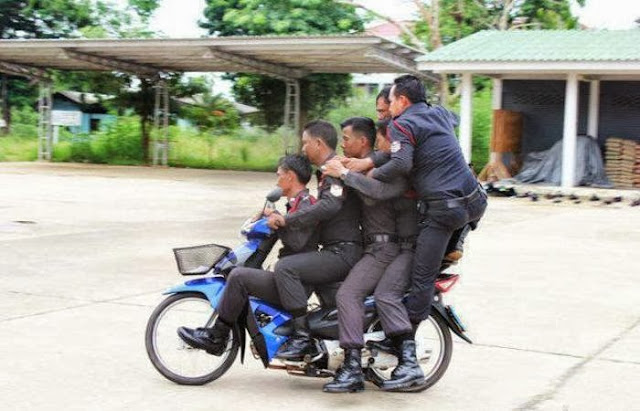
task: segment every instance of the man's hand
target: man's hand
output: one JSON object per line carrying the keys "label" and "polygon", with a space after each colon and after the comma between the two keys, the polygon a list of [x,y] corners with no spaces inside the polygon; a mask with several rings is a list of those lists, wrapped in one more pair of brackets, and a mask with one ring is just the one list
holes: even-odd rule
{"label": "man's hand", "polygon": [[342,172],[348,170],[342,164],[339,160],[334,158],[329,161],[323,166],[322,170],[324,175],[327,175],[332,177],[339,178]]}
{"label": "man's hand", "polygon": [[346,159],[348,160],[342,163],[349,169],[353,171],[360,172],[364,172],[369,170],[374,167],[373,161],[369,157],[361,159],[353,158]]}
{"label": "man's hand", "polygon": [[282,215],[275,213],[273,213],[267,217],[267,225],[272,229],[276,230],[281,227],[283,227],[286,225],[284,217]]}

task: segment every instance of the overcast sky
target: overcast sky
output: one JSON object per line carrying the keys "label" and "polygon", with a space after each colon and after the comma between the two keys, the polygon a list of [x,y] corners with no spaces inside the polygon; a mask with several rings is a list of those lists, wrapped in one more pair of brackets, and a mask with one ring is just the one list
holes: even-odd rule
{"label": "overcast sky", "polygon": [[[206,0],[161,0],[161,5],[153,17],[152,26],[155,30],[162,31],[167,37],[199,37],[207,33],[198,27],[197,21],[202,18]],[[580,22],[590,27],[614,29],[633,28],[635,19],[640,18],[640,0],[587,0],[584,8],[574,6],[574,11],[580,18]],[[358,1],[379,12],[387,15],[395,19],[411,19],[415,12],[412,0],[360,0]],[[118,0],[122,2],[127,0]]]}

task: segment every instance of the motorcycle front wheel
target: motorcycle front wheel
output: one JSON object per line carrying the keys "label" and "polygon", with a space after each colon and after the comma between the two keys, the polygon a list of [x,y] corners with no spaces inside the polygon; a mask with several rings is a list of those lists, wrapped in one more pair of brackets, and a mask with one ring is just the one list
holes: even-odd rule
{"label": "motorcycle front wheel", "polygon": [[212,326],[217,318],[217,313],[205,296],[199,293],[178,293],[170,296],[160,303],[150,316],[147,326],[145,336],[146,351],[154,367],[166,378],[181,385],[203,385],[219,378],[231,367],[237,355],[239,348],[239,340],[233,331],[230,336],[229,342],[224,353],[220,356],[211,355],[202,350],[193,348],[186,344],[177,334],[177,329],[182,326],[192,328]]}
{"label": "motorcycle front wheel", "polygon": [[[451,359],[453,347],[451,333],[445,322],[438,316],[431,315],[427,320],[421,322],[416,332],[416,353],[418,361],[425,375],[425,384],[410,390],[412,392],[418,392],[423,391],[431,387],[443,376],[447,369]],[[382,382],[391,378],[392,368],[382,369],[373,367],[368,369],[368,374],[371,381],[376,385],[381,386]],[[379,320],[375,320],[369,327],[367,332],[372,332],[381,331],[382,328]]]}

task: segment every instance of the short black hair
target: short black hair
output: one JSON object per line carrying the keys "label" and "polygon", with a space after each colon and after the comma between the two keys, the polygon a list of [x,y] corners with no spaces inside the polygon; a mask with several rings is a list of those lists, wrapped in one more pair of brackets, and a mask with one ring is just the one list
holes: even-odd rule
{"label": "short black hair", "polygon": [[279,159],[278,163],[278,167],[279,167],[286,171],[293,171],[296,175],[298,179],[301,183],[306,185],[311,179],[312,170],[310,162],[305,156],[298,154],[291,154],[283,156]]}
{"label": "short black hair", "polygon": [[376,97],[376,103],[378,99],[383,98],[386,104],[390,104],[390,93],[392,86],[385,86],[378,94]]}
{"label": "short black hair", "polygon": [[359,135],[366,137],[372,148],[374,147],[375,143],[376,134],[376,130],[374,121],[370,118],[366,117],[351,117],[344,121],[340,124],[341,128],[351,126],[353,132]]}
{"label": "short black hair", "polygon": [[412,104],[422,102],[426,102],[426,94],[424,86],[420,80],[416,76],[410,75],[404,75],[395,79],[394,82],[395,87],[394,94],[396,96],[404,95]]}
{"label": "short black hair", "polygon": [[385,136],[387,135],[388,126],[390,122],[389,120],[381,120],[377,122],[376,121],[377,133],[381,134]]}
{"label": "short black hair", "polygon": [[324,120],[319,119],[310,122],[305,125],[303,130],[307,132],[312,138],[318,138],[324,141],[331,149],[336,150],[338,140],[336,128],[330,123]]}

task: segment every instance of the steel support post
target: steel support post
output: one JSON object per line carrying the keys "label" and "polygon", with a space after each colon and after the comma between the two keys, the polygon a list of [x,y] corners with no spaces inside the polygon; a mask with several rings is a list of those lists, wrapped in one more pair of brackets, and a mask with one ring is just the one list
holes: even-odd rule
{"label": "steel support post", "polygon": [[153,152],[153,165],[157,165],[168,166],[169,142],[169,91],[165,80],[160,80],[155,86],[154,127],[155,134]]}
{"label": "steel support post", "polygon": [[52,89],[51,82],[45,80],[39,82],[39,91],[38,110],[39,114],[38,129],[38,160],[50,161],[52,157],[52,126],[51,121],[52,99]]}
{"label": "steel support post", "polygon": [[[293,132],[294,138],[293,140],[297,142],[299,137],[300,129],[300,84],[298,80],[290,79],[285,82],[286,90],[284,124],[285,128]],[[292,144],[289,138],[287,136],[285,144],[285,152],[295,152],[299,148]]]}

